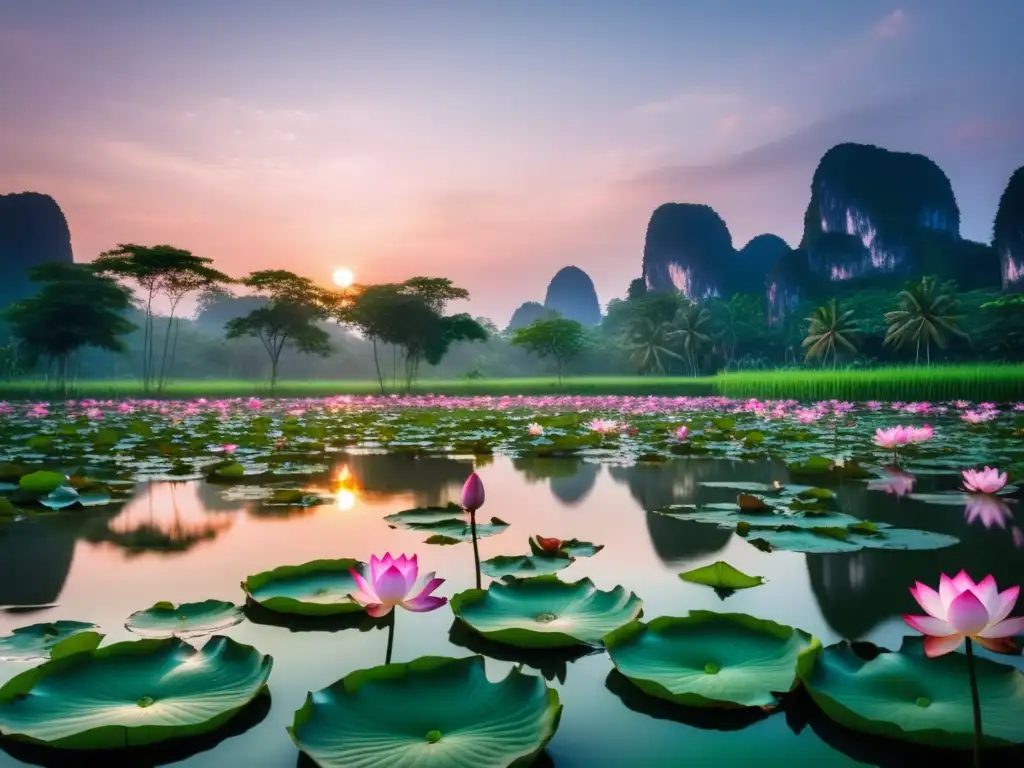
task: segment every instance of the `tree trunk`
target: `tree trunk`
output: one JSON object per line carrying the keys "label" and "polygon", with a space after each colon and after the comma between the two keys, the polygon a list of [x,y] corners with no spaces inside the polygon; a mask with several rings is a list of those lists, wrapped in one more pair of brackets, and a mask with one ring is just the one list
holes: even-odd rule
{"label": "tree trunk", "polygon": [[157,381],[157,390],[162,391],[164,387],[165,381],[166,366],[169,349],[169,345],[173,321],[173,307],[165,329],[164,342],[160,364],[159,374]]}
{"label": "tree trunk", "polygon": [[915,366],[919,364],[920,352],[920,335],[916,341]]}
{"label": "tree trunk", "polygon": [[270,395],[274,394],[276,383],[278,369],[279,353],[280,352],[271,355]]}
{"label": "tree trunk", "polygon": [[926,339],[926,365],[930,368],[930,339]]}
{"label": "tree trunk", "polygon": [[176,349],[180,328],[180,322],[179,318],[174,318],[174,331],[167,371],[168,380],[172,371],[176,356]]}
{"label": "tree trunk", "polygon": [[384,381],[380,365],[378,354],[378,349],[376,336],[371,336],[374,361],[380,388],[381,395],[385,396],[385,390]]}

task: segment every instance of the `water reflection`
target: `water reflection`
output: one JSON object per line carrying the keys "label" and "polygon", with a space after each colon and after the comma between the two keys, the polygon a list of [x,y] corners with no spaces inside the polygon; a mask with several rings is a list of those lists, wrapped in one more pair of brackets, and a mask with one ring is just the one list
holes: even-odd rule
{"label": "water reflection", "polygon": [[[692,609],[744,611],[800,627],[829,643],[843,637],[869,639],[892,648],[906,631],[898,615],[914,608],[907,586],[965,568],[977,577],[991,572],[1000,583],[1017,584],[1024,569],[1024,550],[1015,546],[1012,519],[985,528],[980,513],[968,524],[964,508],[931,506],[854,481],[837,488],[843,510],[858,517],[952,534],[962,541],[956,547],[931,552],[869,551],[821,556],[759,551],[729,531],[652,513],[662,505],[735,500],[736,490],[704,487],[701,482],[787,482],[786,467],[772,463],[693,459],[633,466],[605,466],[576,459],[514,461],[500,457],[479,469],[488,491],[484,514],[509,521],[509,531],[480,540],[481,558],[526,553],[530,534],[589,540],[607,547],[595,557],[578,559],[563,572],[567,581],[588,577],[604,590],[621,583],[644,598],[646,616],[681,615]],[[408,508],[456,501],[474,462],[461,458],[351,453],[337,455],[330,475],[295,480],[320,484],[335,497],[327,504],[269,506],[253,496],[254,487],[164,483],[140,484],[122,510],[79,510],[12,524],[0,530],[0,606],[60,605],[31,618],[0,612],[0,635],[24,624],[60,618],[94,621],[116,639],[126,616],[159,600],[241,599],[238,583],[251,573],[329,556],[365,559],[385,551],[418,553],[422,567],[445,579],[445,596],[474,585],[471,545],[427,546],[423,532],[390,529],[382,518]],[[528,653],[490,643],[454,624],[445,610],[413,616],[395,632],[395,660],[404,661],[424,655],[484,654],[492,680],[519,663],[538,670],[557,687],[565,705],[561,726],[549,749],[560,768],[633,764],[673,765],[683,750],[694,765],[713,760],[739,765],[756,755],[760,764],[850,765],[843,752],[871,762],[890,751],[857,747],[868,742],[814,721],[812,706],[803,729],[798,708],[750,722],[737,718],[700,719],[702,714],[662,706],[638,694],[612,674],[608,657]],[[248,620],[227,632],[275,656],[274,709],[259,726],[182,760],[190,768],[216,768],[233,762],[253,766],[295,764],[296,754],[283,730],[309,690],[318,690],[351,671],[381,662],[386,626],[360,615],[327,622],[286,620],[247,605]],[[762,587],[737,592],[722,603],[712,589],[682,582],[677,573],[720,559],[769,581]],[[927,493],[935,482],[922,472],[914,490]],[[0,768],[20,764],[11,756],[0,752]],[[763,763],[763,754],[780,755],[778,763]],[[0,664],[0,676],[18,672]]]}

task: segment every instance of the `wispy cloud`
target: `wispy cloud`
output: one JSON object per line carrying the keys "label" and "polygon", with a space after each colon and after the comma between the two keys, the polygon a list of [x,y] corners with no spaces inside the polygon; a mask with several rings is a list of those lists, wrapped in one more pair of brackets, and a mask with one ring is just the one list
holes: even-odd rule
{"label": "wispy cloud", "polygon": [[633,114],[640,117],[660,117],[678,115],[683,115],[694,110],[721,109],[727,109],[736,105],[741,100],[737,93],[699,90],[695,90],[667,96],[661,99],[641,104],[633,109]]}
{"label": "wispy cloud", "polygon": [[908,21],[908,17],[903,8],[898,8],[878,21],[873,27],[872,32],[874,37],[880,39],[891,39],[902,36],[906,32]]}

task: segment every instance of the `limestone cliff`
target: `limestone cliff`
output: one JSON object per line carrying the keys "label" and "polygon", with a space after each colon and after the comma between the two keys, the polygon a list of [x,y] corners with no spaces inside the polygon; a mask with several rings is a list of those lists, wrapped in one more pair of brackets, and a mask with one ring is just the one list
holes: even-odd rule
{"label": "limestone cliff", "polygon": [[575,266],[567,266],[558,271],[548,285],[544,304],[544,308],[549,311],[554,311],[569,319],[575,320],[585,326],[594,326],[601,322],[600,306],[594,285],[587,273]]}
{"label": "limestone cliff", "polygon": [[643,278],[650,291],[679,291],[691,298],[702,298],[725,295],[729,290],[730,270],[735,254],[730,233],[723,219],[709,206],[685,203],[665,203],[652,213],[647,229],[643,257]]}
{"label": "limestone cliff", "polygon": [[1024,167],[1020,167],[1013,173],[1002,195],[995,218],[992,243],[1000,259],[1000,273],[1004,290],[1019,292],[1024,291]]}
{"label": "limestone cliff", "polygon": [[64,215],[56,201],[48,195],[32,192],[0,195],[0,307],[35,293],[35,287],[27,277],[27,268],[50,262],[72,263],[73,259],[69,228]]}

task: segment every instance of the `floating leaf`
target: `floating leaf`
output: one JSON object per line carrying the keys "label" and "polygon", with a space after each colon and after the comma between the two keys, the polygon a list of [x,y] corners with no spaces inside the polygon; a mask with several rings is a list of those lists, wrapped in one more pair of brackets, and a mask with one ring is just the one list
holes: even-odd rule
{"label": "floating leaf", "polygon": [[680,579],[688,582],[705,585],[718,589],[734,590],[755,587],[764,584],[764,576],[750,576],[743,573],[724,561],[718,561],[712,564],[683,573],[679,574]]}
{"label": "floating leaf", "polygon": [[56,647],[78,638],[76,642],[63,645],[64,651],[90,650],[98,646],[103,636],[95,632],[99,627],[92,623],[64,620],[59,620],[54,622],[35,624],[15,629],[10,636],[0,637],[0,661],[32,661],[50,658],[52,652]]}
{"label": "floating leaf", "polygon": [[604,640],[615,668],[647,694],[682,705],[704,707],[775,707],[778,702],[775,694],[792,690],[801,675],[810,670],[821,647],[817,639],[797,629],[742,614],[723,614],[707,611],[694,611],[684,618],[659,617],[646,624],[635,621],[609,634]]}
{"label": "floating leaf", "polygon": [[486,590],[470,589],[455,595],[450,602],[454,614],[471,628],[488,639],[523,648],[552,648],[583,644],[597,644],[609,632],[642,615],[642,600],[619,585],[610,591],[599,591],[589,578],[567,584],[551,574],[509,582],[492,582]]}
{"label": "floating leaf", "polygon": [[368,768],[481,768],[485,766],[530,766],[556,732],[561,712],[559,697],[540,677],[512,671],[504,680],[494,683],[487,679],[483,657],[473,656],[459,659],[424,657],[405,664],[393,664],[354,672],[325,689],[309,694],[288,730],[297,747],[322,768],[364,767]]}
{"label": "floating leaf", "polygon": [[[179,639],[129,641],[65,656],[23,672],[0,687],[0,730],[9,738],[71,749],[122,748],[199,735],[220,727],[264,689],[272,668],[272,658],[223,636],[214,636],[200,651]],[[31,695],[38,686],[47,695]]]}
{"label": "floating leaf", "polygon": [[133,613],[127,620],[125,624],[126,629],[144,637],[155,638],[177,637],[186,638],[203,636],[238,624],[245,618],[241,609],[232,603],[218,600],[206,600],[201,602],[185,603],[176,606],[169,602],[160,602],[148,609]]}
{"label": "floating leaf", "polygon": [[741,511],[748,512],[758,512],[768,509],[763,499],[751,494],[742,493],[737,496],[736,502],[737,506]]}
{"label": "floating leaf", "polygon": [[[430,533],[431,537],[425,542],[433,544],[449,544],[472,541],[472,529],[469,515],[456,505],[449,505],[445,507],[430,507],[411,509],[384,517],[387,524],[393,527]],[[488,523],[478,518],[476,525],[476,535],[478,539],[496,535],[508,528],[509,524],[493,516]]]}
{"label": "floating leaf", "polygon": [[21,489],[29,493],[40,494],[47,494],[64,485],[67,480],[67,476],[62,473],[49,471],[40,470],[21,476],[18,482]]}
{"label": "floating leaf", "polygon": [[361,606],[349,597],[357,588],[349,570],[354,569],[365,574],[366,564],[353,559],[324,559],[293,566],[284,566],[250,576],[241,585],[250,599],[267,609],[280,613],[310,616],[324,616],[364,610]]}
{"label": "floating leaf", "polygon": [[553,557],[561,555],[567,555],[573,558],[580,557],[589,557],[595,555],[603,549],[605,545],[596,545],[592,543],[575,539],[560,540],[543,538],[545,542],[559,542],[557,550],[544,549],[540,543],[541,536],[529,538],[529,545],[533,554],[539,557]]}
{"label": "floating leaf", "polygon": [[[922,637],[906,637],[899,653],[884,651],[870,660],[858,656],[848,642],[826,648],[814,669],[805,674],[804,682],[812,698],[829,718],[852,730],[946,748],[969,749],[973,741],[973,716],[967,662],[961,654],[954,653],[931,659],[924,657]],[[977,657],[975,664],[982,715],[985,746],[1001,746],[1024,743],[1024,673],[1010,666]]]}
{"label": "floating leaf", "polygon": [[517,555],[519,556],[498,556],[481,562],[481,572],[492,578],[531,576],[554,573],[565,568],[574,561],[569,555],[557,556]]}

